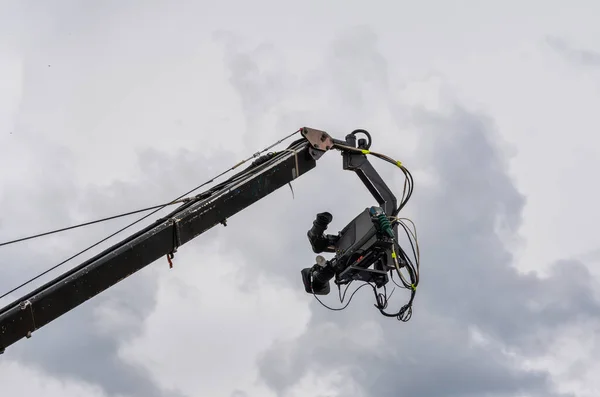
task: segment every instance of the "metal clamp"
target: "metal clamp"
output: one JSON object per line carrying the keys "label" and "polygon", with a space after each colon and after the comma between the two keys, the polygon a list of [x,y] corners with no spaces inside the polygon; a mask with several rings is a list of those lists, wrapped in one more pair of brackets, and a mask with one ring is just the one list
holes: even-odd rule
{"label": "metal clamp", "polygon": [[169,221],[173,227],[173,247],[171,251],[167,255],[167,260],[169,264],[169,268],[173,268],[172,258],[173,259],[174,257],[175,252],[176,254],[178,248],[181,244],[177,222],[177,220],[173,218],[170,218]]}
{"label": "metal clamp", "polygon": [[35,320],[33,310],[33,308],[30,300],[28,300],[20,302],[19,306],[22,311],[29,309],[31,316],[31,325],[30,329],[27,333],[26,336],[27,338],[31,338],[32,334],[32,332],[36,330]]}
{"label": "metal clamp", "polygon": [[301,134],[311,145],[315,149],[322,151],[326,151],[330,149],[334,146],[334,140],[329,134],[324,131],[306,127],[301,128]]}

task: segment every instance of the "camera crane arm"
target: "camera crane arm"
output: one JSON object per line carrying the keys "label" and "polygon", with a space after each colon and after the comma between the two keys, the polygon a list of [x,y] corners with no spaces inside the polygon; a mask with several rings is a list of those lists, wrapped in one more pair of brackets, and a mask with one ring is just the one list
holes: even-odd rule
{"label": "camera crane arm", "polygon": [[[355,171],[388,215],[393,214],[397,200],[366,158],[364,153],[370,145],[370,136],[365,130],[357,130],[346,137],[346,141],[335,140],[323,131],[304,127],[300,130],[302,137],[281,152],[269,153],[258,158],[251,166],[212,188],[194,197],[169,214],[6,306],[0,310],[0,354],[8,347],[46,325],[165,255],[170,260],[179,247],[219,224],[226,226],[227,219],[316,167],[316,162],[325,152],[334,148],[342,151],[344,169]],[[369,138],[369,144],[362,138],[357,149],[355,136],[356,132],[364,132]],[[356,247],[357,240],[345,248],[349,254],[360,247]],[[329,236],[333,247],[343,238]],[[354,220],[348,227],[355,233]],[[311,239],[315,253],[319,251]]]}

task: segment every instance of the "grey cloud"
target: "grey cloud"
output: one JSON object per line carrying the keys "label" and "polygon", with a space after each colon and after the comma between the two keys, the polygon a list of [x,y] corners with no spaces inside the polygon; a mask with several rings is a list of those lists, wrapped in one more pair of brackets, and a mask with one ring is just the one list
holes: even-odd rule
{"label": "grey cloud", "polygon": [[597,249],[586,252],[582,253],[583,254],[578,255],[579,259],[583,261],[588,261],[592,262],[600,260],[600,249]]}
{"label": "grey cloud", "polygon": [[258,134],[263,138],[266,131],[262,130],[259,120],[263,118],[275,109],[280,109],[282,103],[285,99],[294,89],[294,77],[282,67],[282,58],[278,51],[271,45],[264,43],[246,51],[239,51],[245,44],[238,36],[226,31],[218,31],[213,34],[213,39],[222,46],[224,60],[230,70],[230,83],[239,95],[246,123],[247,133],[244,137],[244,142],[247,146],[251,146],[255,143],[255,139]]}
{"label": "grey cloud", "polygon": [[[12,238],[72,224],[77,221],[88,220],[166,202],[241,160],[225,150],[207,154],[184,149],[171,155],[151,149],[139,149],[138,162],[143,173],[142,178],[134,183],[116,182],[108,186],[77,186],[71,154],[52,141],[44,141],[46,124],[53,125],[54,120],[48,120],[53,111],[39,116],[39,110],[66,98],[47,88],[48,76],[39,76],[46,71],[27,67],[23,97],[20,107],[15,134],[33,158],[19,159],[19,167],[44,170],[34,181],[3,186],[0,202],[4,208],[0,237],[2,241]],[[67,378],[76,378],[101,386],[109,395],[154,396],[180,396],[177,391],[161,390],[156,381],[142,368],[130,365],[119,356],[120,348],[143,331],[144,320],[155,308],[158,282],[156,268],[164,263],[156,264],[125,280],[35,333],[32,339],[23,340],[9,348],[4,358],[39,367],[49,374]],[[0,280],[0,292],[6,290],[104,237],[138,217],[134,216],[80,230],[4,248],[5,258],[10,258]],[[90,253],[80,257],[31,286],[12,295],[13,299],[89,257]],[[111,240],[113,243],[161,216],[162,211]],[[218,229],[202,235],[197,244],[207,243],[218,237]],[[105,75],[105,63],[91,67],[98,79]],[[81,76],[73,75],[63,85],[75,82]],[[113,318],[106,319],[98,315],[108,310]],[[35,57],[28,60],[30,66],[41,60]],[[105,243],[91,252],[96,253],[109,244]],[[110,163],[110,152],[105,160]],[[27,207],[22,206],[26,197]]]}
{"label": "grey cloud", "polygon": [[[275,139],[304,125],[325,129],[337,137],[342,137],[359,126],[367,113],[378,105],[370,102],[361,90],[346,91],[336,83],[332,92],[330,80],[341,81],[336,72],[343,69],[357,77],[356,85],[369,87],[374,80],[377,87],[385,87],[386,70],[378,65],[385,60],[370,47],[375,40],[373,33],[361,36],[360,32],[371,32],[362,27],[350,32],[346,40],[340,40],[332,54],[325,55],[323,62],[330,67],[319,69],[320,63],[315,63],[316,71],[306,79],[291,78],[285,82],[287,89],[286,97],[307,99],[308,109],[293,113],[280,106],[279,102],[266,100],[262,92],[254,89],[265,81],[280,81],[285,75],[285,61],[276,48],[262,47],[266,51],[274,53],[261,58],[253,57],[254,50],[243,51],[243,41],[233,34],[219,33],[218,38],[227,37],[224,59],[228,67],[232,83],[247,106],[243,109],[247,115],[256,115],[255,104],[261,104],[262,115],[256,116],[257,122],[267,114],[276,114],[275,125],[279,126]],[[329,229],[336,231],[340,229],[373,199],[354,173],[342,170],[339,152],[325,154],[317,163],[317,168],[292,182],[295,198],[286,186],[229,221],[231,225],[248,225],[248,227],[233,227],[223,232],[225,237],[241,245],[244,255],[260,266],[244,267],[240,268],[242,288],[257,274],[273,276],[278,282],[285,281],[296,289],[300,282],[300,268],[312,265],[314,259],[306,235],[317,212],[330,211],[335,217]],[[262,70],[261,59],[278,59],[267,72],[250,76],[246,70]],[[354,56],[348,43],[357,42],[359,53],[366,62],[343,62]],[[383,176],[398,176],[380,163],[374,164]],[[327,103],[327,107],[317,108],[311,101]],[[245,59],[246,69],[239,69],[239,59]],[[255,79],[244,84],[238,83],[245,79]],[[264,221],[279,220],[267,226]],[[226,256],[228,249],[221,252]]]}
{"label": "grey cloud", "polygon": [[[523,357],[538,357],[547,353],[552,341],[562,333],[565,324],[571,325],[582,318],[594,321],[600,309],[592,294],[595,283],[584,265],[573,260],[556,263],[549,279],[532,274],[520,274],[512,266],[512,255],[496,232],[500,222],[515,239],[525,199],[517,190],[507,173],[507,162],[491,119],[485,115],[472,113],[455,103],[453,112],[444,115],[421,109],[398,109],[404,114],[410,114],[412,123],[421,127],[415,167],[433,171],[439,184],[430,188],[420,186],[417,179],[415,194],[406,211],[418,224],[423,259],[422,280],[412,321],[406,324],[379,317],[368,292],[359,294],[346,312],[331,313],[316,303],[311,304],[313,316],[306,332],[294,341],[275,343],[259,362],[263,379],[282,394],[310,371],[323,372],[333,369],[345,369],[348,377],[358,382],[365,394],[376,396],[395,396],[400,393],[434,396],[510,396],[521,393],[538,396],[556,396],[549,372],[522,369],[519,361],[504,354],[501,349],[505,347]],[[338,179],[334,190],[330,181],[341,173],[324,167],[340,167],[333,160],[296,183],[309,190],[300,199],[310,203],[301,205],[271,198],[239,217],[238,222],[260,225],[260,211],[268,211],[294,228],[262,227],[260,235],[232,230],[231,236],[245,253],[256,260],[267,273],[294,283],[300,289],[299,268],[309,262],[310,254],[305,234],[316,211],[329,210],[343,214],[337,229],[371,201],[365,193],[351,198]],[[348,118],[357,122],[364,120],[361,97],[371,90],[386,95],[385,78],[373,80],[372,75],[386,76],[373,60],[383,56],[376,51],[372,33],[362,36],[353,32],[339,39],[329,51],[336,65],[348,65],[350,72],[338,75],[336,85],[339,96],[331,94],[338,107],[314,111],[311,120]],[[372,321],[378,324],[382,342],[361,344],[361,338],[368,340],[372,333],[352,330]],[[474,325],[494,342],[489,346],[471,346],[469,331]],[[329,76],[337,72],[330,61],[319,69],[320,74]],[[252,98],[252,91],[238,87],[240,95]],[[346,178],[343,182],[358,190],[362,187]],[[378,146],[385,147],[384,137],[378,136]],[[282,257],[289,258],[292,263],[280,263]],[[268,251],[264,249],[265,242],[272,242]],[[359,46],[355,52],[350,50],[354,44]],[[318,200],[309,200],[320,192]]]}
{"label": "grey cloud", "polygon": [[[5,187],[0,199],[3,208],[15,209],[2,213],[3,227],[0,231],[1,241],[76,223],[73,218],[75,214],[88,220],[167,202],[214,176],[208,166],[225,170],[238,160],[224,151],[217,155],[204,155],[183,150],[172,155],[150,150],[142,150],[139,159],[144,174],[142,179],[135,183],[116,182],[109,186],[75,186],[73,171],[67,152],[60,155],[60,148],[48,142],[38,143],[32,138],[28,149],[37,156],[29,167],[47,167],[53,171],[42,175],[31,185],[17,184]],[[4,358],[38,366],[48,373],[68,378],[76,378],[99,385],[110,395],[151,396],[180,396],[178,392],[161,390],[143,369],[130,365],[119,357],[120,346],[143,331],[144,320],[156,306],[157,280],[156,267],[161,265],[155,263],[89,301],[35,333],[31,339],[23,340],[8,348]],[[3,257],[12,259],[3,263],[3,276],[0,282],[0,290],[4,292],[19,283],[115,231],[142,215],[138,215],[51,237],[6,247]],[[111,240],[112,244],[160,217],[164,210]],[[90,257],[91,253],[78,258],[44,278],[36,286]],[[116,313],[115,324],[101,323],[97,312],[111,309]],[[203,238],[204,243],[216,237],[216,233],[207,233]],[[13,300],[32,288],[28,287],[12,295]],[[26,197],[28,205],[25,212],[22,207],[20,197]],[[30,95],[36,95],[34,91],[23,97],[25,102]],[[98,247],[92,253],[100,252]]]}
{"label": "grey cloud", "polygon": [[548,46],[568,60],[585,66],[600,66],[600,52],[578,48],[574,46],[566,40],[555,36],[548,36],[545,41]]}
{"label": "grey cloud", "polygon": [[[119,357],[119,347],[142,331],[145,318],[153,311],[156,303],[157,279],[155,263],[84,304],[35,333],[32,339],[21,341],[8,348],[4,357],[41,367],[48,373],[70,378],[77,378],[99,385],[110,395],[153,396],[179,396],[178,392],[161,391],[144,371],[125,362]],[[2,236],[10,237],[40,231],[43,226],[73,224],[70,209],[77,208],[91,220],[101,214],[114,214],[168,201],[209,176],[205,166],[207,162],[218,165],[230,160],[226,154],[220,159],[209,159],[183,153],[170,157],[154,152],[141,155],[142,168],[146,170],[145,178],[137,184],[117,183],[108,187],[71,188],[68,181],[72,180],[68,172],[57,167],[53,168],[55,177],[47,185],[42,183],[36,196],[29,195],[17,186],[10,186],[11,195],[2,195],[3,208],[11,207],[20,202],[13,197],[27,196],[29,205],[28,215],[17,220],[8,213],[3,217],[13,226],[2,230]],[[8,252],[12,260],[0,283],[2,291],[71,255],[78,250],[102,238],[137,218],[131,217],[126,219],[95,226],[85,232],[73,233],[54,239],[55,246],[39,241],[29,244],[29,250],[20,245],[11,246]],[[118,314],[117,324],[102,324],[98,317],[98,310],[112,309]],[[44,152],[39,152],[38,165],[49,164],[49,156],[53,155],[52,147],[46,146]],[[120,235],[119,239],[160,217],[158,213],[145,222]],[[55,193],[70,192],[79,193],[58,199]],[[50,221],[36,223],[36,219],[43,219],[50,213]],[[80,263],[83,259],[78,257],[70,266]],[[26,292],[26,288],[18,294]]]}
{"label": "grey cloud", "polygon": [[[548,373],[520,370],[518,363],[506,357],[495,347],[469,347],[469,327],[475,325],[496,342],[526,354],[541,355],[561,324],[597,316],[598,305],[591,295],[593,281],[582,264],[572,261],[557,263],[555,273],[547,280],[513,271],[510,253],[494,233],[500,218],[513,231],[518,228],[524,200],[505,173],[506,162],[498,151],[489,120],[457,107],[450,117],[399,107],[386,103],[392,113],[413,114],[412,122],[422,127],[419,168],[432,168],[441,184],[429,190],[418,186],[406,213],[416,215],[423,252],[422,282],[412,322],[401,325],[378,316],[368,291],[359,293],[347,312],[332,313],[313,302],[313,318],[307,332],[292,343],[275,344],[260,362],[263,378],[278,391],[286,390],[310,369],[326,372],[332,368],[344,369],[371,396],[397,395],[402,392],[433,396],[506,396],[521,391],[536,395],[553,396]],[[231,40],[225,54],[232,76],[231,82],[240,95],[248,123],[247,146],[256,147],[254,138],[265,114],[276,114],[278,134],[306,125],[327,129],[339,136],[357,127],[369,128],[364,121],[388,99],[389,79],[384,57],[376,48],[376,35],[361,27],[341,37],[324,57],[321,67],[306,80],[290,76],[276,47],[263,46],[245,53]],[[294,182],[295,200],[286,187],[233,218],[229,228],[200,237],[204,241],[222,236],[232,243],[225,249],[241,251],[248,260],[240,266],[240,283],[249,290],[257,273],[268,275],[273,282],[284,282],[301,292],[300,269],[315,260],[305,236],[316,211],[330,210],[336,218],[330,229],[338,229],[373,201],[355,176],[342,170],[339,155],[330,154],[319,161],[318,168]],[[118,346],[141,331],[141,322],[155,307],[156,274],[147,268],[9,350],[9,354],[27,363],[36,363],[51,373],[77,377],[100,385],[110,393],[155,396],[169,393],[158,389],[143,371],[119,361]],[[233,155],[204,156],[188,151],[171,156],[149,150],[139,157],[146,177],[138,184],[117,183],[109,187],[73,187],[69,165],[53,165],[54,178],[41,178],[38,188],[12,187],[3,204],[20,202],[18,196],[29,196],[32,209],[15,224],[7,214],[2,221],[2,237],[56,226],[72,218],[71,208],[90,214],[111,214],[172,198],[209,174],[205,164],[227,167],[233,163]],[[0,288],[22,279],[24,268],[34,271],[50,261],[49,251],[59,259],[115,229],[125,221],[100,227],[89,234],[59,239],[35,249],[19,251],[11,248],[9,257],[22,267],[0,280]],[[129,320],[112,334],[100,333],[94,310],[117,306]],[[302,109],[289,109],[281,103],[293,96],[327,104],[322,107],[312,104]],[[40,156],[35,166],[49,164],[54,147],[38,148]],[[386,147],[385,138],[374,130],[378,147]],[[24,102],[36,96],[35,85],[31,85]],[[376,164],[386,178],[394,171]],[[64,191],[79,191],[77,196],[64,196]],[[232,395],[244,396],[243,390]],[[562,283],[566,273],[569,283]]]}
{"label": "grey cloud", "polygon": [[[368,26],[358,26],[336,39],[331,47],[331,51],[324,59],[330,65],[325,75],[332,83],[332,88],[335,93],[334,97],[340,101],[336,112],[345,113],[344,109],[350,106],[354,112],[358,112],[354,117],[366,118],[373,109],[375,104],[371,95],[387,97],[389,81],[387,61],[378,50],[377,36]],[[347,84],[351,80],[354,84]]]}
{"label": "grey cloud", "polygon": [[[476,116],[459,110],[451,120],[444,120],[434,116],[433,121],[428,123],[423,117],[419,117],[427,140],[423,144],[434,148],[432,156],[426,159],[437,171],[437,178],[440,182],[434,191],[426,191],[416,197],[415,203],[422,218],[424,239],[423,250],[428,256],[428,283],[435,286],[424,298],[439,300],[446,299],[455,300],[468,299],[469,304],[444,308],[445,313],[482,322],[504,340],[511,343],[528,342],[525,346],[532,348],[530,335],[547,327],[558,327],[583,314],[593,317],[598,314],[598,304],[589,296],[594,287],[587,268],[574,261],[555,265],[556,273],[548,279],[541,279],[534,275],[520,275],[511,265],[512,256],[494,232],[496,224],[500,218],[515,232],[520,222],[520,216],[524,201],[506,174],[506,164],[494,148],[494,141],[488,138],[490,128]],[[468,286],[468,295],[454,283],[448,283],[460,268],[460,283]],[[562,284],[562,269],[568,267],[572,273],[569,284]],[[524,309],[529,303],[541,307],[539,313]]]}
{"label": "grey cloud", "polygon": [[[501,344],[531,352],[536,343],[536,353],[544,352],[549,342],[535,343],[541,332],[587,314],[595,317],[599,304],[586,298],[590,288],[587,282],[569,286],[565,292],[553,288],[560,278],[544,282],[536,278],[519,276],[510,266],[509,256],[494,236],[494,212],[498,213],[499,202],[508,203],[515,200],[515,192],[502,185],[502,170],[495,175],[485,164],[491,156],[481,156],[484,161],[474,162],[481,152],[464,149],[481,145],[480,149],[488,149],[482,130],[462,134],[460,129],[452,128],[450,119],[444,130],[453,137],[452,144],[440,137],[439,149],[434,152],[441,164],[436,165],[440,179],[449,181],[436,192],[427,191],[415,196],[413,206],[418,207],[423,259],[422,283],[415,306],[416,313],[409,324],[398,324],[381,318],[385,344],[358,351],[349,348],[349,344],[336,343],[350,328],[373,316],[373,307],[367,312],[358,304],[351,305],[346,316],[337,316],[318,306],[314,307],[313,319],[306,334],[294,343],[293,352],[275,347],[262,361],[263,375],[279,390],[283,390],[307,369],[324,370],[328,368],[349,367],[351,378],[359,379],[364,389],[377,396],[392,396],[402,391],[410,394],[435,396],[508,395],[523,391],[541,396],[552,395],[548,373],[524,371],[497,350],[468,347],[468,326],[474,324],[493,335]],[[525,308],[528,299],[540,302],[557,300],[562,307],[547,307],[540,313]],[[478,165],[479,172],[465,174],[457,165],[442,160],[448,158],[463,158],[463,166]],[[338,333],[322,332],[328,323],[338,324]],[[281,374],[282,360],[293,362],[291,371]],[[466,123],[456,123],[467,129]]]}

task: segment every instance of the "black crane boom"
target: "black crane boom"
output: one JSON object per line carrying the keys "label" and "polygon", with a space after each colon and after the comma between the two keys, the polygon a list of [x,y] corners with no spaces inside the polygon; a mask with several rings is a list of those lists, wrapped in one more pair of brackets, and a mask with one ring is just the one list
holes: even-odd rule
{"label": "black crane boom", "polygon": [[197,200],[184,204],[171,213],[78,266],[0,310],[0,352],[24,337],[30,337],[32,332],[42,327],[160,258],[173,253],[177,247],[186,243],[220,223],[225,224],[227,219],[314,168],[320,153],[305,138],[295,142],[286,150],[280,153],[266,155],[250,167],[206,194],[197,196]]}

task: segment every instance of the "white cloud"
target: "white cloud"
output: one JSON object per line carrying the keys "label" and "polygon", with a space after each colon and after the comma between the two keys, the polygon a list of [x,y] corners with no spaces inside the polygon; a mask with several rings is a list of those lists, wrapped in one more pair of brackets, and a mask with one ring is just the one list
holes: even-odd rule
{"label": "white cloud", "polygon": [[43,371],[8,360],[0,362],[0,373],[2,373],[2,388],[12,397],[28,397],[41,395],[49,397],[106,397],[100,387],[77,381],[70,379],[62,379],[47,375]]}
{"label": "white cloud", "polygon": [[227,396],[238,388],[252,395],[264,395],[265,389],[257,377],[255,359],[276,340],[287,340],[296,337],[303,331],[309,316],[309,310],[300,298],[305,298],[296,290],[279,286],[273,281],[261,277],[252,284],[243,286],[244,290],[236,289],[236,271],[253,266],[252,260],[238,253],[226,256],[218,253],[220,249],[214,244],[229,245],[226,240],[198,247],[190,246],[180,252],[175,261],[174,269],[160,279],[157,294],[158,304],[154,311],[145,321],[143,333],[122,349],[121,356],[129,362],[149,369],[153,377],[161,383],[163,387],[179,389],[187,395],[202,394],[214,396]]}

